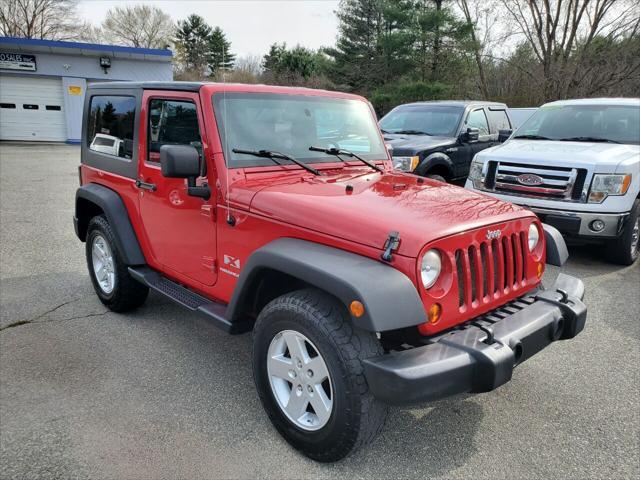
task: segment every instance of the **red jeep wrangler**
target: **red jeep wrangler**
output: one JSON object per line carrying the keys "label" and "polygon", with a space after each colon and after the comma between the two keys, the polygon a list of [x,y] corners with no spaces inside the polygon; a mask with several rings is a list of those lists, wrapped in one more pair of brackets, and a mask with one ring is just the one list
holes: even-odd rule
{"label": "red jeep wrangler", "polygon": [[551,290],[540,288],[546,262],[561,266],[568,256],[562,237],[525,209],[451,185],[391,170],[391,161],[369,102],[355,95],[297,88],[197,83],[99,83],[87,89],[80,172],[74,222],[78,237],[85,243],[89,273],[99,299],[113,311],[124,312],[142,305],[151,289],[200,314],[231,334],[253,331],[253,366],[255,383],[266,412],[279,432],[296,448],[318,461],[335,461],[374,438],[382,428],[389,405],[429,401],[465,392],[488,392],[510,380],[514,367],[557,340],[572,338],[583,329],[586,317],[583,282],[562,273]]}

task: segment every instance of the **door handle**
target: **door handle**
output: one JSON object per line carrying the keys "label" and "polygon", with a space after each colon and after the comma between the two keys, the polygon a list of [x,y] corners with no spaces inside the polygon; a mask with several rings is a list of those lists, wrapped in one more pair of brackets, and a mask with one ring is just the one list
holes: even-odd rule
{"label": "door handle", "polygon": [[157,187],[155,184],[141,181],[142,180],[136,180],[135,183],[136,187],[140,188],[141,189],[152,191],[156,191]]}

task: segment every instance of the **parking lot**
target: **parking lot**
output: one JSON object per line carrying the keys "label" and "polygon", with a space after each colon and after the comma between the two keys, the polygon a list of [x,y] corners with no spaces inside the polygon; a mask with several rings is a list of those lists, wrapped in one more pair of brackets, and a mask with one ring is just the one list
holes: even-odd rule
{"label": "parking lot", "polygon": [[[292,450],[270,424],[255,393],[250,366],[250,335],[230,336],[152,292],[143,309],[124,315],[107,312],[93,292],[85,265],[84,246],[74,235],[72,221],[75,189],[78,185],[79,148],[74,146],[0,144],[0,295],[0,478],[261,478],[638,478],[640,449],[640,264],[625,269],[605,262],[598,247],[575,247],[565,271],[585,280],[589,313],[586,330],[574,340],[552,344],[547,350],[518,367],[512,381],[492,393],[459,397],[428,405],[393,409],[383,432],[371,446],[334,465],[317,464]],[[544,280],[551,282],[560,269],[549,267]]]}

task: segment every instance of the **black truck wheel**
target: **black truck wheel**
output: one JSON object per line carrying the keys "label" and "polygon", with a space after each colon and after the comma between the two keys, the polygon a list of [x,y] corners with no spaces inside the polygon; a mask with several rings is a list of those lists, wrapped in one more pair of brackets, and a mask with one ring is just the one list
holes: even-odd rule
{"label": "black truck wheel", "polygon": [[636,200],[620,237],[607,243],[605,253],[608,260],[614,263],[625,265],[631,265],[637,260],[640,253],[640,200]]}
{"label": "black truck wheel", "polygon": [[370,393],[363,372],[362,360],[384,352],[374,334],[354,328],[344,307],[332,297],[318,290],[307,289],[286,294],[273,300],[262,310],[255,325],[253,337],[253,367],[255,384],[262,403],[274,426],[292,446],[314,460],[325,462],[337,461],[361,446],[371,442],[383,427],[388,407],[374,399]]}
{"label": "black truck wheel", "polygon": [[106,218],[101,215],[91,219],[88,226],[86,242],[86,257],[91,280],[95,291],[102,303],[111,310],[117,312],[125,312],[141,306],[146,300],[148,293],[148,288],[131,277],[120,253],[117,248],[114,234]]}

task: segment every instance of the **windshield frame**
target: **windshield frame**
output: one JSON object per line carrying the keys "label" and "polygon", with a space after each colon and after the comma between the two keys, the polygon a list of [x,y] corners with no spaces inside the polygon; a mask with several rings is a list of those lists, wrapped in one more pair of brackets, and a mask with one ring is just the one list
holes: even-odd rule
{"label": "windshield frame", "polygon": [[[541,135],[540,130],[541,125],[537,126],[534,134],[532,129],[526,130],[525,127],[530,124],[535,124],[541,115],[549,115],[549,113],[554,111],[558,112],[564,108],[581,109],[599,109],[603,111],[609,108],[634,109],[640,109],[639,105],[609,103],[604,104],[594,103],[576,104],[568,103],[570,104],[559,105],[551,104],[542,106],[522,124],[515,130],[511,138],[515,140],[526,140],[526,138],[518,138],[519,136],[528,135]],[[608,140],[612,143],[616,144],[633,145],[640,145],[640,135],[637,141],[627,139],[623,140],[608,137],[604,131],[596,135],[588,134],[585,132],[581,135],[567,137],[561,136],[553,137],[548,135],[544,135],[547,139],[538,141],[565,141],[584,142],[588,143],[591,141],[585,140],[569,140],[569,138],[590,137],[600,138],[604,144]]]}
{"label": "windshield frame", "polygon": [[[239,169],[259,167],[284,168],[291,167],[300,168],[294,162],[284,159],[278,159],[280,166],[276,165],[271,159],[257,157],[239,160],[234,157],[238,154],[232,153],[232,149],[247,149],[247,145],[227,145],[227,140],[225,136],[225,119],[221,102],[226,99],[251,97],[269,99],[280,97],[287,100],[295,99],[302,101],[309,101],[321,103],[329,101],[338,103],[345,102],[360,102],[366,106],[374,135],[371,139],[377,140],[381,148],[379,152],[370,153],[356,152],[360,156],[374,163],[388,161],[388,151],[378,126],[375,114],[369,102],[356,98],[346,98],[338,96],[331,96],[295,93],[236,91],[228,92],[217,91],[211,94],[211,103],[213,111],[226,168],[231,169]],[[282,153],[292,156],[308,165],[321,164],[352,163],[353,159],[345,158],[343,162],[331,155],[309,151],[309,156],[301,156],[293,152],[280,150]],[[270,145],[264,145],[259,149],[271,150]]]}
{"label": "windshield frame", "polygon": [[391,110],[378,121],[378,124],[380,128],[385,130],[387,135],[401,134],[385,129],[382,125],[382,121],[394,112],[397,113],[403,110],[408,110],[413,109],[417,110],[422,109],[442,109],[459,110],[459,116],[455,128],[444,134],[435,134],[432,132],[428,132],[433,136],[454,138],[458,136],[462,125],[466,119],[467,114],[470,110],[464,105],[445,105],[425,103],[426,104],[409,104],[401,105]]}

